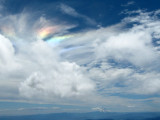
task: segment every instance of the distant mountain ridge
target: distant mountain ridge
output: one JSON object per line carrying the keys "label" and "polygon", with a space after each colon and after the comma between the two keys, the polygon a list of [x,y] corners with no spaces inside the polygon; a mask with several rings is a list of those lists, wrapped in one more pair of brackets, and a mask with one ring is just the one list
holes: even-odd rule
{"label": "distant mountain ridge", "polygon": [[0,120],[160,120],[160,113],[156,112],[152,112],[138,113],[124,113],[108,112],[91,112],[87,113],[61,113],[45,114],[31,115],[15,116],[0,116]]}

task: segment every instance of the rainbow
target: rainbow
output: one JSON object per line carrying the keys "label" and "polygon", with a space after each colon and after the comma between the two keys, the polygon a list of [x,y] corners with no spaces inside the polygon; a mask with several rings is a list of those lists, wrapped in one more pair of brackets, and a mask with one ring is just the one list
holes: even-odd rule
{"label": "rainbow", "polygon": [[43,39],[49,36],[50,35],[52,35],[56,33],[58,29],[56,26],[51,26],[43,28],[42,28],[38,30],[38,36],[42,39]]}
{"label": "rainbow", "polygon": [[[56,45],[62,41],[67,40],[75,35],[71,34],[67,35],[58,35],[60,32],[61,28],[58,26],[45,26],[47,27],[43,27],[37,30],[36,30],[35,34],[36,32],[37,39],[39,39],[43,40],[49,44],[54,45]],[[7,37],[12,39],[13,40],[19,40],[16,34],[16,32],[14,28],[10,26],[4,26],[0,27],[0,32],[6,36]]]}
{"label": "rainbow", "polygon": [[56,44],[64,40],[66,40],[74,36],[72,35],[66,35],[62,36],[57,36],[50,38],[45,41],[48,43],[56,43]]}
{"label": "rainbow", "polygon": [[62,41],[66,40],[74,36],[75,35],[66,35],[58,36],[55,34],[59,32],[59,28],[56,26],[49,26],[51,27],[40,28],[42,29],[38,30],[38,37],[43,40],[47,42],[48,44],[55,45]]}
{"label": "rainbow", "polygon": [[17,38],[16,35],[15,31],[12,27],[8,26],[2,26],[0,29],[1,33],[7,37],[9,38],[13,38],[16,39]]}

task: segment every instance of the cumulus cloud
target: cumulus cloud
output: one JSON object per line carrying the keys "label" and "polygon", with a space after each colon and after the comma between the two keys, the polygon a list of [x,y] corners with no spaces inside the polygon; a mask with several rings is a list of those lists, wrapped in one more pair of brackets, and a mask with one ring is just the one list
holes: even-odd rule
{"label": "cumulus cloud", "polygon": [[[116,36],[111,36],[108,40],[107,38],[106,42],[100,44],[98,49],[95,50],[97,50],[97,54],[99,58],[106,56],[104,57],[110,58],[108,57],[118,60],[116,61],[126,60],[136,65],[141,66],[152,63],[155,60],[157,60],[157,54],[156,54],[153,46],[152,45],[152,41],[151,36],[148,32],[140,31],[139,30],[135,32],[130,31],[128,32],[122,33]],[[149,56],[151,57],[146,57]]]}
{"label": "cumulus cloud", "polygon": [[43,41],[36,41],[31,47],[30,55],[34,56],[30,57],[32,61],[35,61],[37,65],[34,67],[38,67],[37,71],[33,72],[29,78],[21,84],[20,91],[22,95],[27,96],[31,96],[38,95],[38,93],[43,94],[48,94],[48,96],[54,96],[67,97],[74,96],[83,95],[93,90],[94,86],[92,82],[87,78],[81,70],[81,69],[76,63],[64,62],[60,60],[49,46]]}
{"label": "cumulus cloud", "polygon": [[72,97],[81,96],[89,94],[93,89],[94,91],[94,85],[92,81],[91,81],[80,72],[80,70],[79,66],[74,63],[64,62],[50,69],[50,71],[45,71],[42,73],[38,73],[36,72],[31,75],[27,80],[22,83],[21,82],[20,91],[23,96],[29,97],[33,97],[36,96],[41,98],[43,95],[48,98],[51,97],[59,97],[63,98],[68,97]]}
{"label": "cumulus cloud", "polygon": [[[87,78],[79,66],[75,63],[66,62],[61,61],[51,48],[45,42],[40,40],[30,44],[29,50],[25,52],[24,58],[28,58],[29,59],[25,62],[31,67],[27,67],[30,72],[29,73],[31,74],[25,81],[21,83],[20,90],[21,95],[32,98],[32,97],[37,96],[46,96],[46,98],[51,97],[62,97],[69,97],[85,95],[93,90],[94,90],[94,85],[89,78]],[[24,68],[26,68],[26,65],[24,65]]]}
{"label": "cumulus cloud", "polygon": [[144,13],[141,11],[138,12],[141,14],[136,17],[125,18],[124,21],[125,23],[129,23],[136,22],[132,28],[128,29],[128,31],[118,33],[117,35],[111,36],[103,42],[99,44],[98,48],[96,48],[97,53],[98,57],[102,58],[103,57],[112,58],[118,61],[125,60],[126,60],[137,66],[152,65],[154,65],[153,62],[156,63],[159,57],[159,53],[156,49],[155,51],[155,47],[153,44],[153,39],[158,39],[156,35],[157,34],[159,34],[159,19],[157,18],[153,19],[154,15],[153,15],[150,13]]}
{"label": "cumulus cloud", "polygon": [[0,58],[1,60],[0,65],[2,69],[3,67],[3,69],[7,67],[5,66],[9,64],[8,68],[9,67],[13,65],[12,64],[14,61],[14,52],[15,52],[12,44],[8,39],[1,35],[0,36],[1,43],[0,46]]}
{"label": "cumulus cloud", "polygon": [[[84,73],[80,66],[73,62],[69,62],[62,59],[60,57],[58,54],[58,48],[52,48],[44,41],[40,39],[42,38],[37,37],[37,30],[47,26],[51,26],[51,23],[47,20],[41,17],[40,19],[35,22],[31,28],[30,32],[32,32],[29,40],[27,36],[26,38],[28,27],[27,25],[31,25],[27,21],[29,16],[25,14],[19,14],[12,16],[6,16],[2,21],[6,20],[6,22],[12,21],[13,22],[3,26],[7,27],[5,30],[4,27],[1,28],[4,35],[0,35],[1,44],[0,47],[0,56],[1,64],[0,62],[1,72],[1,82],[8,87],[11,82],[15,82],[16,83],[11,85],[13,86],[19,87],[20,93],[23,97],[27,97],[33,100],[35,96],[39,96],[39,98],[47,100],[50,96],[52,101],[53,100],[59,97],[75,97],[84,96],[88,94],[94,90],[94,84]],[[62,30],[61,25],[53,25],[57,27],[55,34]],[[66,25],[66,29],[62,24],[64,30],[68,29],[71,27]],[[12,32],[8,31],[11,27],[13,30]],[[19,26],[13,27],[18,22]],[[18,94],[14,87],[13,88],[16,93],[12,94]],[[19,15],[20,19],[16,20]],[[5,82],[4,79],[9,79]],[[12,33],[11,35],[7,32]],[[47,96],[43,97],[40,96]]]}
{"label": "cumulus cloud", "polygon": [[[158,37],[160,28],[159,27],[159,19],[157,16],[158,12],[147,12],[139,10],[126,13],[131,15],[131,17],[127,17],[123,19],[121,23],[106,28],[102,28],[97,30],[92,30],[88,32],[82,33],[72,38],[66,43],[62,44],[62,47],[69,46],[76,46],[80,45],[83,46],[76,51],[70,51],[65,53],[64,56],[67,59],[72,60],[79,64],[87,64],[86,70],[87,68],[89,72],[89,76],[94,80],[97,81],[98,88],[101,89],[107,93],[111,92],[115,93],[118,91],[124,93],[128,93],[126,92],[137,94],[159,94],[159,87],[155,85],[159,83],[159,57],[160,59],[159,49],[157,49],[158,45],[155,45],[155,40],[157,44],[160,38]],[[86,54],[88,55],[83,60],[74,58],[80,58]],[[76,39],[76,42],[71,39]],[[132,27],[125,27],[129,25]],[[131,14],[137,14],[134,16]]]}

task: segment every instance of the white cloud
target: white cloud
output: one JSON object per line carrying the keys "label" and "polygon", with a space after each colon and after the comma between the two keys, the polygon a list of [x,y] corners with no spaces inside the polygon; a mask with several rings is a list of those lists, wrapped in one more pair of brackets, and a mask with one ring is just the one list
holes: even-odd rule
{"label": "white cloud", "polygon": [[60,7],[61,11],[64,13],[72,16],[81,18],[87,21],[88,24],[96,25],[96,22],[92,19],[87,16],[84,15],[77,12],[76,10],[69,6],[64,4],[61,4]]}
{"label": "white cloud", "polygon": [[2,68],[2,66],[5,67],[5,65],[12,63],[12,59],[14,62],[13,58],[14,60],[13,55],[14,57],[14,52],[15,52],[11,42],[6,38],[4,36],[0,35],[1,44],[0,45],[0,55],[1,63],[0,64]]}
{"label": "white cloud", "polygon": [[[64,57],[70,61],[74,61],[79,64],[87,64],[86,69],[89,69],[89,74],[90,78],[96,81],[100,89],[104,88],[104,94],[106,91],[106,94],[111,92],[113,93],[118,91],[123,93],[146,94],[159,94],[159,87],[157,85],[159,82],[159,66],[160,66],[159,62],[160,55],[158,49],[154,49],[157,47],[153,43],[153,39],[160,39],[156,36],[160,33],[160,24],[159,19],[155,16],[155,12],[149,12],[149,13],[142,11],[133,11],[128,14],[137,13],[137,16],[125,18],[120,24],[114,25],[110,27],[98,29],[99,30],[94,30],[76,35],[68,41],[61,44],[62,48],[66,46],[76,46],[80,45],[83,46],[76,50],[78,51],[72,50],[74,51],[65,52]],[[108,64],[104,67],[103,65],[97,66],[101,60],[102,62]],[[112,63],[108,62],[110,59],[116,62],[117,65],[112,65]],[[134,23],[132,27],[126,29],[126,25]],[[126,87],[117,87],[116,84],[120,84]],[[86,53],[86,57],[81,60],[80,58],[85,55]],[[125,63],[130,65],[124,66]],[[153,74],[150,77],[149,73]],[[138,75],[140,77],[134,77]]]}
{"label": "white cloud", "polygon": [[46,71],[42,73],[35,73],[31,75],[28,79],[21,84],[20,89],[21,95],[28,97],[32,97],[37,96],[35,97],[41,96],[40,99],[43,96],[47,97],[47,100],[49,97],[52,98],[52,96],[54,101],[54,97],[60,97],[64,98],[67,97],[82,96],[88,94],[93,90],[94,90],[94,84],[80,72],[80,68],[76,64],[72,63],[64,62],[62,63],[57,63],[58,65],[48,71]]}
{"label": "white cloud", "polygon": [[[74,26],[71,25],[53,24],[48,20],[42,17],[41,16],[39,20],[28,22],[28,19],[31,19],[29,14],[24,13],[15,15],[4,16],[0,23],[2,24],[1,31],[6,37],[0,34],[0,42],[1,40],[0,49],[0,67],[2,68],[0,71],[0,76],[1,88],[2,88],[0,97],[3,99],[23,99],[23,97],[29,97],[32,101],[35,97],[40,97],[36,99],[42,99],[45,101],[59,101],[56,99],[67,98],[71,97],[76,99],[89,94],[93,91],[95,86],[93,82],[87,77],[81,67],[75,63],[66,61],[60,58],[58,54],[58,48],[55,47],[54,49],[45,42],[37,37],[37,30],[38,30],[44,27],[52,26],[56,26],[56,33],[61,32],[61,35],[66,30]],[[22,96],[18,96],[18,87],[20,87],[19,89]],[[34,87],[29,85],[35,82]],[[9,92],[6,95],[7,90]]]}
{"label": "white cloud", "polygon": [[[89,104],[119,105],[126,106],[132,105],[132,102],[127,99],[119,97],[111,97],[109,94],[119,93],[124,94],[146,94],[144,95],[153,94],[159,94],[160,88],[158,85],[160,76],[159,71],[159,52],[152,43],[153,38],[159,39],[160,29],[160,23],[158,18],[156,18],[154,12],[150,13],[144,13],[140,10],[138,17],[129,17],[124,19],[121,23],[108,27],[82,32],[74,35],[66,41],[63,41],[57,46],[52,47],[42,40],[37,39],[37,34],[36,30],[40,29],[41,27],[53,25],[49,21],[42,17],[36,21],[36,23],[33,22],[30,28],[28,26],[28,16],[20,18],[17,23],[18,16],[6,16],[0,23],[4,23],[5,20],[9,23],[8,28],[14,28],[10,29],[14,35],[14,40],[7,36],[7,38],[0,34],[0,58],[1,62],[0,65],[1,69],[0,74],[1,89],[0,97],[7,99],[9,95],[11,99],[20,99],[29,98],[29,100],[34,101],[38,100],[48,102],[68,102],[72,104],[79,100]],[[55,34],[63,33],[73,26],[71,25],[58,24],[58,28]],[[73,9],[71,7],[68,14],[80,15]],[[69,46],[76,48],[59,54],[61,50],[65,50]],[[126,28],[126,24],[133,22],[136,24],[130,28]],[[20,26],[12,27],[16,24],[20,24]],[[18,96],[18,88],[21,95],[22,96]],[[130,64],[127,66],[123,66],[124,63]],[[109,60],[114,60],[114,62],[109,62]],[[31,33],[31,36],[26,36]],[[1,31],[4,32],[5,28]],[[25,31],[31,31],[28,33]],[[21,24],[26,24],[21,26]],[[62,30],[64,26],[64,30]]]}
{"label": "white cloud", "polygon": [[64,4],[61,4],[60,7],[63,12],[72,16],[75,16],[76,17],[80,15],[75,11],[76,10]]}
{"label": "white cloud", "polygon": [[[145,64],[149,64],[152,62],[157,59],[157,57],[152,45],[152,40],[150,34],[147,32],[142,31],[138,31],[134,32],[130,31],[128,32],[122,33],[116,36],[112,36],[103,43],[100,44],[98,48],[96,48],[97,52],[98,58],[101,57],[99,58],[105,57],[114,59],[118,61],[121,61],[126,60],[132,63],[133,64],[140,66],[147,65]],[[151,57],[146,57],[149,56]]]}
{"label": "white cloud", "polygon": [[44,16],[36,17],[39,16],[35,13],[34,12],[31,14],[24,11],[22,13],[11,15],[6,15],[1,18],[0,21],[1,29],[0,27],[1,34],[10,39],[10,40],[16,42],[13,44],[20,42],[21,42],[20,44],[24,42],[26,43],[29,42],[34,41],[38,38],[39,39],[45,39],[42,37],[49,37],[46,35],[50,35],[50,37],[55,36],[59,34],[63,35],[61,34],[67,33],[68,30],[75,27],[77,25],[72,24],[68,24],[60,20],[57,20],[57,18],[50,20],[46,19]]}
{"label": "white cloud", "polygon": [[[152,72],[140,73],[137,72],[132,69],[124,69],[112,68],[105,71],[101,70],[102,69],[91,70],[91,71],[90,75],[94,78],[100,80],[98,83],[99,88],[100,90],[102,89],[104,90],[99,92],[105,95],[106,94],[114,94],[116,93],[131,94],[148,95],[159,94],[160,90],[159,84],[160,80],[159,78],[160,74],[156,72]],[[98,74],[95,74],[96,73]]]}
{"label": "white cloud", "polygon": [[120,6],[127,7],[135,4],[135,2],[134,1],[130,1],[125,4],[123,4]]}
{"label": "white cloud", "polygon": [[99,107],[96,107],[91,109],[94,111],[105,112],[109,112],[103,108]]}
{"label": "white cloud", "polygon": [[128,84],[132,84],[129,86],[133,87],[130,92],[132,92],[138,94],[159,94],[160,90],[159,83],[160,85],[160,78],[159,80],[160,74],[155,72],[150,72],[150,73],[134,74],[133,76],[133,80]]}
{"label": "white cloud", "polygon": [[15,50],[13,46],[13,45],[10,40],[2,35],[0,35],[0,42],[1,40],[0,49],[0,65],[1,69],[0,71],[3,75],[3,73],[15,70],[19,67],[18,63],[14,62],[16,61],[15,52]]}
{"label": "white cloud", "polygon": [[[69,97],[85,95],[89,93],[93,90],[94,90],[94,85],[89,78],[87,78],[81,69],[77,64],[63,61],[60,60],[56,54],[55,49],[53,52],[53,49],[48,46],[44,41],[39,40],[32,43],[27,47],[29,47],[27,51],[25,51],[25,54],[21,53],[21,57],[18,59],[22,59],[28,58],[25,65],[22,63],[25,69],[27,68],[30,75],[25,81],[21,83],[20,90],[21,95],[27,97],[31,98],[38,97],[45,99],[51,98],[54,100],[55,97]],[[44,96],[46,97],[41,97]]]}
{"label": "white cloud", "polygon": [[[151,15],[154,13],[144,13],[141,11],[139,11],[140,15],[139,15],[136,17],[125,18],[122,22],[126,23],[137,22],[134,26],[126,31],[120,32],[117,35],[111,36],[98,45],[96,49],[98,57],[102,58],[103,57],[112,58],[118,61],[125,60],[126,60],[137,66],[145,66],[152,65],[154,66],[153,62],[157,62],[157,61],[159,58],[158,51],[155,50],[155,47],[152,42],[153,42],[153,38],[157,38],[156,34],[159,34],[160,27],[159,24],[159,19],[158,19],[154,16]],[[140,23],[140,25],[137,24]]]}
{"label": "white cloud", "polygon": [[[94,85],[89,78],[87,78],[78,65],[74,63],[64,62],[61,61],[53,50],[53,49],[48,46],[44,41],[40,40],[34,41],[36,42],[31,42],[24,50],[24,48],[16,54],[14,53],[14,49],[11,42],[6,38],[0,35],[2,43],[0,48],[1,50],[1,67],[6,68],[3,70],[12,69],[16,70],[17,68],[16,64],[18,64],[22,67],[18,68],[23,71],[24,71],[25,75],[21,78],[22,83],[20,87],[20,91],[23,96],[27,97],[44,96],[51,97],[54,99],[54,97],[69,97],[86,95],[87,94],[94,90]],[[25,80],[27,76],[27,75],[31,74],[30,75],[27,80]],[[3,78],[3,75],[1,75],[1,78]],[[16,79],[14,78],[8,78],[11,79]],[[9,73],[8,71],[8,77],[9,75],[10,71]],[[11,71],[11,73],[14,72],[14,71]],[[19,73],[14,73],[17,74]]]}
{"label": "white cloud", "polygon": [[[57,48],[52,48],[45,42],[41,40],[37,40],[37,30],[44,27],[51,26],[56,26],[56,33],[63,32],[68,29],[72,27],[72,25],[59,25],[61,24],[54,25],[48,20],[42,17],[34,23],[32,20],[29,24],[28,19],[31,19],[29,15],[30,14],[22,13],[23,14],[5,16],[0,23],[3,24],[1,28],[2,32],[6,37],[0,34],[0,42],[1,40],[0,49],[0,68],[1,66],[0,74],[1,72],[0,79],[1,85],[7,86],[1,90],[1,98],[7,99],[9,97],[15,99],[15,95],[18,99],[20,98],[17,94],[18,87],[22,81],[20,88],[21,95],[24,97],[28,97],[33,98],[37,95],[41,96],[45,95],[46,97],[47,95],[46,102],[48,98],[52,96],[52,101],[56,97],[65,97],[82,96],[87,94],[94,90],[94,83],[88,78],[86,76],[81,69],[80,66],[75,63],[71,63],[61,59],[58,54]],[[36,84],[35,83],[35,88],[28,85],[36,81],[40,81]],[[38,88],[40,83],[42,86],[43,92]],[[5,91],[12,92],[7,94],[4,94]],[[36,73],[40,73],[37,75],[36,77]]]}

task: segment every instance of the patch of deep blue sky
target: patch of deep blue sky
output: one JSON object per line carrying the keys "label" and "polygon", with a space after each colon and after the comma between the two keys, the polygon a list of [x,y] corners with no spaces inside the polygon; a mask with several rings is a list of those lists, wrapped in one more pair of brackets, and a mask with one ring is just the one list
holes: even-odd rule
{"label": "patch of deep blue sky", "polygon": [[[29,11],[36,12],[37,12],[37,14],[45,15],[45,17],[49,18],[56,17],[62,20],[69,22],[69,23],[78,24],[78,26],[70,31],[73,32],[88,28],[96,28],[98,24],[99,25],[103,26],[103,27],[111,25],[119,22],[126,16],[123,14],[119,14],[123,11],[126,10],[133,11],[131,10],[145,9],[149,11],[159,9],[160,0],[133,0],[135,1],[129,0],[80,0],[8,0],[10,1],[5,0],[4,3],[7,12],[5,13],[12,13],[12,14],[21,12],[25,10],[25,9]],[[57,6],[60,4],[65,4],[71,7],[81,14],[87,16],[92,19],[97,23],[96,25],[86,23],[86,21],[76,17],[64,14],[59,10]],[[130,2],[132,2],[132,4],[126,5]]]}
{"label": "patch of deep blue sky", "polygon": [[[77,27],[70,29],[69,32],[74,33],[72,32],[77,32],[88,29],[96,29],[100,26],[104,27],[112,25],[118,23],[124,18],[129,15],[123,14],[121,14],[121,12],[126,10],[130,11],[142,9],[142,10],[151,11],[159,9],[160,1],[160,0],[133,0],[135,1],[129,0],[6,0],[2,2],[5,7],[5,12],[4,10],[2,14],[16,14],[26,10],[27,11],[36,13],[34,17],[36,19],[41,15],[45,16],[48,19],[52,19],[55,17],[66,22],[74,24],[77,24]],[[58,7],[60,4],[64,4],[69,6],[76,10],[78,14],[79,13],[88,17],[92,19],[97,23],[95,24],[91,24],[87,23],[84,19],[77,17],[72,16],[62,13]],[[0,102],[0,109],[5,108],[9,108],[30,107],[38,107],[36,106],[45,107],[49,107],[50,105],[51,104],[44,105],[40,104],[40,105],[36,104],[22,103],[2,102]],[[111,94],[111,96],[119,96],[132,99],[140,99],[153,97],[152,95],[134,95],[115,93],[116,94]],[[112,66],[122,67],[126,67],[130,66],[133,68],[139,70],[136,68],[131,64],[123,61],[123,63],[117,63],[119,62],[112,60],[114,59],[110,59],[109,62],[114,65]],[[119,83],[119,84],[116,85],[120,87],[126,87]],[[154,39],[153,43],[156,47],[156,39]],[[92,67],[98,67],[100,63],[96,63],[98,64]],[[154,95],[154,97],[159,97],[158,96],[158,95]],[[128,27],[132,27],[131,23]],[[127,4],[132,1],[132,4]],[[58,105],[54,105],[52,106],[56,106]]]}

